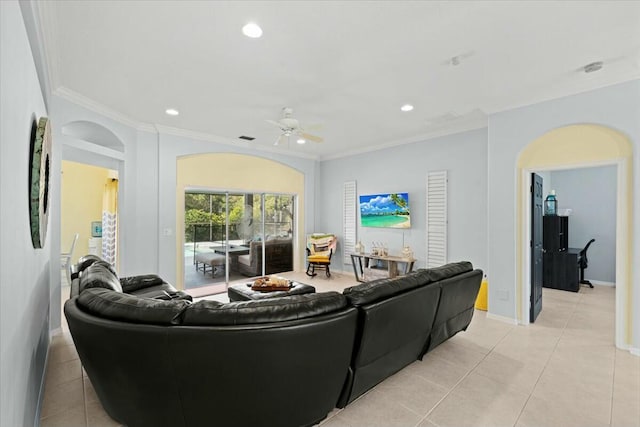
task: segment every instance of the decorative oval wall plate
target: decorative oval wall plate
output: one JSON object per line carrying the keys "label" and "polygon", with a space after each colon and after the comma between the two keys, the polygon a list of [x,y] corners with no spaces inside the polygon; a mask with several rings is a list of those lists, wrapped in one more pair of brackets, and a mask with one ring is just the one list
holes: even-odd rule
{"label": "decorative oval wall plate", "polygon": [[45,242],[46,236],[49,212],[49,193],[51,162],[51,138],[50,123],[47,117],[42,117],[38,120],[36,131],[32,135],[30,159],[29,186],[30,210],[30,223],[32,243],[34,248],[42,248]]}

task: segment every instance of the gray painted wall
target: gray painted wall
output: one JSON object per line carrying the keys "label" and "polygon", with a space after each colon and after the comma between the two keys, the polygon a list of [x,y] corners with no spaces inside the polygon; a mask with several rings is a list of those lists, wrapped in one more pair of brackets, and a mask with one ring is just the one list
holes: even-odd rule
{"label": "gray painted wall", "polygon": [[[60,276],[58,260],[51,262],[51,238],[47,235],[44,248],[35,250],[31,242],[29,220],[29,199],[27,189],[29,170],[29,153],[32,116],[38,118],[47,114],[19,3],[15,1],[2,1],[0,5],[0,238],[0,426],[29,426],[35,424],[49,341],[50,268],[56,268]],[[59,204],[55,199],[49,199],[52,204]]]}
{"label": "gray painted wall", "polygon": [[[247,144],[247,148],[233,146],[228,144],[197,140],[185,137],[160,133],[158,147],[158,180],[155,188],[143,187],[138,188],[138,196],[146,200],[147,194],[157,190],[157,207],[155,211],[159,212],[158,221],[158,249],[159,275],[168,280],[176,282],[176,247],[175,242],[176,212],[175,202],[176,192],[176,166],[178,157],[203,153],[235,153],[256,156],[276,161],[296,169],[304,174],[305,196],[305,204],[304,209],[306,230],[298,231],[305,234],[312,233],[315,222],[315,197],[317,161],[282,155],[278,153],[256,151]],[[165,228],[171,230],[171,235],[164,235]],[[153,171],[154,165],[149,164],[149,172]],[[154,202],[150,199],[149,204]]]}
{"label": "gray painted wall", "polygon": [[569,218],[569,247],[583,248],[591,238],[597,239],[588,250],[588,267],[585,271],[585,279],[615,283],[617,177],[617,167],[613,166],[606,167],[584,168],[561,171],[554,171],[550,173],[550,187],[556,190],[559,209],[571,208],[572,212]]}
{"label": "gray painted wall", "polygon": [[[516,318],[515,286],[516,276],[515,244],[516,240],[516,163],[521,150],[537,138],[554,129],[573,124],[591,123],[607,126],[617,130],[628,136],[633,146],[633,233],[631,237],[635,259],[640,252],[640,178],[638,170],[640,156],[640,79],[600,89],[490,115],[488,153],[489,222],[488,235],[489,308],[492,313],[512,319]],[[640,268],[635,267],[630,285],[633,289],[634,300],[632,306],[634,346],[640,348]],[[497,297],[503,292],[507,295],[504,299]]]}
{"label": "gray painted wall", "polygon": [[[373,241],[387,242],[391,254],[400,254],[403,242],[411,247],[417,260],[416,269],[426,265],[426,213],[426,177],[428,171],[448,170],[448,261],[469,260],[475,267],[484,269],[487,264],[486,254],[487,196],[487,129],[480,129],[348,157],[325,161],[320,163],[320,189],[317,194],[317,232],[335,232],[341,241],[343,236],[342,207],[343,182],[357,180],[357,194],[372,194],[386,192],[408,192],[411,212],[411,228],[405,231],[395,229],[358,227],[357,236],[369,250]],[[351,264],[344,266],[342,247],[339,243],[338,254],[331,262],[335,269],[351,270]]]}
{"label": "gray painted wall", "polygon": [[[124,161],[117,161],[64,146],[63,157],[70,160],[119,170],[120,180],[119,206],[120,212],[120,257],[119,274],[126,275],[156,273],[171,282],[176,282],[175,249],[175,206],[176,162],[178,157],[193,154],[219,152],[253,155],[277,161],[305,173],[305,222],[309,228],[302,233],[309,233],[314,227],[314,207],[317,172],[316,160],[303,159],[270,152],[258,152],[249,146],[245,147],[155,132],[141,131],[54,95],[51,101],[55,120],[54,133],[63,145],[70,138],[62,134],[61,128],[68,123],[79,120],[94,122],[112,131],[124,144]],[[162,231],[167,228],[172,230],[171,236],[165,236]]]}

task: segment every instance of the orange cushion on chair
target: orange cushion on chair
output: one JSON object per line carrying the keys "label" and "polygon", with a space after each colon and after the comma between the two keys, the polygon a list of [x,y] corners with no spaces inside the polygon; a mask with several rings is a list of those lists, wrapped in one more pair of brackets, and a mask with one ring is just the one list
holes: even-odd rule
{"label": "orange cushion on chair", "polygon": [[328,256],[324,255],[310,255],[306,258],[309,262],[330,264],[330,260]]}

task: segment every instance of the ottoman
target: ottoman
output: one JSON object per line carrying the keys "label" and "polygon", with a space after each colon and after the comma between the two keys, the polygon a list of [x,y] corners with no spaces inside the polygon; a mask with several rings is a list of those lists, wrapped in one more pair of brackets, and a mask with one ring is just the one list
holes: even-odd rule
{"label": "ottoman", "polygon": [[[196,270],[202,270],[205,275],[207,272],[207,267],[210,266],[211,268],[212,276],[214,276],[217,271],[221,269],[225,266],[225,256],[214,253],[206,252],[201,253],[197,253],[195,258]],[[202,264],[202,267],[199,265]]]}
{"label": "ottoman", "polygon": [[267,292],[255,291],[251,289],[251,284],[238,284],[229,286],[228,290],[228,294],[230,301],[238,301],[257,300],[271,298],[282,297],[292,295],[297,295],[311,293],[315,293],[315,287],[297,282],[293,282],[292,287],[287,291],[275,291]]}

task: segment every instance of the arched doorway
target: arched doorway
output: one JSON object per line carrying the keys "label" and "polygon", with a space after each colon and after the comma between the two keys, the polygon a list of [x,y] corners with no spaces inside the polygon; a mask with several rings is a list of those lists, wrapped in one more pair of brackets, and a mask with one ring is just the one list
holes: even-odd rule
{"label": "arched doorway", "polygon": [[632,242],[630,238],[632,227],[633,182],[632,177],[632,144],[625,135],[608,127],[590,124],[568,126],[553,130],[533,141],[521,151],[517,163],[517,174],[518,184],[516,216],[517,220],[517,240],[516,249],[517,269],[516,273],[517,311],[519,323],[528,324],[528,303],[530,292],[530,248],[528,243],[530,239],[530,200],[527,195],[531,184],[531,172],[539,170],[551,170],[610,165],[617,166],[616,286],[616,322],[615,345],[620,348],[628,348],[632,341],[631,281],[632,275]]}
{"label": "arched doorway", "polygon": [[[96,218],[101,224],[99,233],[93,233],[93,223],[91,233],[88,224],[82,224],[80,248],[85,247],[76,256],[80,256],[89,253],[95,253],[118,267],[120,258],[119,253],[119,210],[117,200],[122,200],[124,171],[125,146],[122,140],[113,131],[102,125],[88,120],[79,120],[66,123],[60,128],[63,144],[62,159],[70,168],[74,164],[80,166],[73,171],[80,174],[87,173],[87,178],[82,184],[92,181],[88,178],[91,177],[96,185],[92,192],[99,202],[100,217]],[[87,242],[88,237],[98,238],[99,248],[86,249],[92,245]],[[70,203],[77,194],[66,198],[61,194],[62,203]],[[110,207],[105,209],[105,199]],[[69,240],[67,235],[63,242]],[[77,218],[73,218],[73,222],[77,222]],[[104,174],[104,179],[98,177]],[[65,227],[61,224],[63,232]],[[96,183],[103,181],[101,185]]]}

